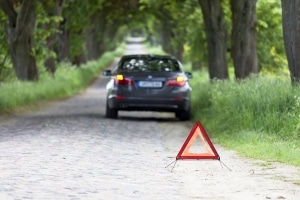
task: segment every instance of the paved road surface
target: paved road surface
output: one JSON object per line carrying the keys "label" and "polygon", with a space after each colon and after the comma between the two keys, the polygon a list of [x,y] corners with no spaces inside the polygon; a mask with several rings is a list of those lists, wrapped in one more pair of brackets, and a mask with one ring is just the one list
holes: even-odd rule
{"label": "paved road surface", "polygon": [[[13,116],[0,122],[0,199],[8,200],[37,199],[66,200],[89,199],[105,200],[150,199],[162,200],[217,199],[289,199],[293,200],[300,199],[300,186],[292,183],[300,180],[299,169],[294,167],[241,158],[235,152],[226,150],[215,144],[223,162],[229,167],[231,171],[216,161],[178,161],[173,170],[166,166],[173,161],[192,127],[194,122],[180,122],[175,119],[173,114],[149,112],[121,112],[119,119],[105,119],[105,78],[100,77],[97,81],[83,93],[68,99],[53,102],[35,112],[17,113]],[[139,45],[135,44],[127,47],[127,54],[139,52],[143,52]]]}

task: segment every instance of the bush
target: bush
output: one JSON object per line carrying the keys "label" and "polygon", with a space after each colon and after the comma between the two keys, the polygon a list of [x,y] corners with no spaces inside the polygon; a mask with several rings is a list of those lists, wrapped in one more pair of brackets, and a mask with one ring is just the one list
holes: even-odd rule
{"label": "bush", "polygon": [[300,92],[299,87],[292,87],[289,78],[253,77],[239,82],[229,81],[217,81],[213,83],[201,80],[196,73],[194,78],[191,82],[193,87],[198,89],[193,90],[193,115],[197,119],[202,121],[213,136],[223,145],[238,150],[248,156],[259,158],[266,158],[300,165],[300,158],[298,158],[300,151]]}
{"label": "bush", "polygon": [[99,60],[95,61],[88,62],[88,63],[79,67],[72,66],[70,63],[61,63],[57,68],[57,70],[54,76],[47,74],[43,74],[38,82],[23,82],[17,81],[10,83],[1,83],[0,88],[0,112],[9,111],[16,108],[20,106],[26,105],[37,101],[58,98],[69,96],[81,91],[98,75],[101,70],[108,66],[114,60],[116,56],[122,55],[123,53],[124,46],[123,46],[113,52],[109,52],[104,54]]}

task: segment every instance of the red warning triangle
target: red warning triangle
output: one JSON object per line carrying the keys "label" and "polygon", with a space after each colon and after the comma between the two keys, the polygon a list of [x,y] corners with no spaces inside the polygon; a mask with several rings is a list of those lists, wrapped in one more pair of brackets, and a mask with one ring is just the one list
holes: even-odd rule
{"label": "red warning triangle", "polygon": [[[186,140],[180,150],[176,158],[176,160],[182,159],[215,159],[220,160],[220,156],[219,156],[210,139],[208,135],[200,122],[201,121],[197,121],[193,127],[190,133],[186,139]],[[199,138],[201,143],[202,143],[202,149],[198,149],[196,152],[194,148],[192,148],[192,147],[196,140],[197,142],[197,138]]]}

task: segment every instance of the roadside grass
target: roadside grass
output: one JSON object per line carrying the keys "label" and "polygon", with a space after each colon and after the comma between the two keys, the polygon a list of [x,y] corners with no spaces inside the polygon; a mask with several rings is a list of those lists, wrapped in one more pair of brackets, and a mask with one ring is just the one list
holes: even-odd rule
{"label": "roadside grass", "polygon": [[194,120],[200,120],[216,143],[218,143],[227,148],[236,150],[243,155],[254,158],[272,161],[276,161],[290,164],[300,166],[300,87],[292,87],[288,77],[273,78],[266,76],[252,77],[239,82],[229,80],[210,83],[206,77],[208,72],[193,72],[194,78],[190,81],[193,88],[193,103],[192,107]]}
{"label": "roadside grass", "polygon": [[[217,143],[228,149],[235,150],[244,156],[263,160],[270,162],[274,161],[300,166],[300,86],[296,86],[292,87],[288,73],[284,72],[275,74],[268,74],[265,72],[256,77],[251,77],[245,80],[239,82],[231,80],[210,82],[207,70],[193,71],[191,69],[190,63],[185,63],[183,67],[187,71],[193,72],[193,78],[189,81],[193,89],[192,96],[192,108],[193,120],[200,120],[206,130],[215,143]],[[166,54],[158,47],[154,48],[148,45],[149,53]],[[229,68],[230,73],[233,74],[233,69]]]}
{"label": "roadside grass", "polygon": [[[192,72],[194,77],[190,82],[193,88],[192,103],[193,120],[200,120],[214,141],[229,149],[233,149],[245,156],[270,161],[277,161],[298,166],[300,165],[300,88],[291,86],[290,81],[288,77],[273,77],[260,75],[259,77],[252,77],[243,81],[237,82],[231,80],[210,82],[206,70]],[[70,96],[84,90],[89,83],[98,75],[100,71],[106,67],[113,61],[115,57],[123,54],[124,46],[113,52],[109,52],[102,56],[99,60],[90,62],[77,68],[67,63],[62,64],[58,66],[57,71],[54,77],[43,73],[43,74],[38,82],[22,82],[16,81],[12,83],[0,83],[0,113],[13,110],[19,107],[37,102],[43,100],[56,99]],[[156,54],[164,54],[160,47],[151,48],[147,47],[149,53]],[[189,64],[183,66],[187,71],[191,71]]]}
{"label": "roadside grass", "polygon": [[118,56],[122,55],[124,51],[124,45],[112,52],[108,52],[103,55],[100,59],[95,61],[91,61],[79,67],[72,66],[70,63],[62,63],[57,66],[57,70],[54,76],[50,75],[46,73],[42,73],[39,81],[35,82],[24,82],[16,81],[8,83],[0,83],[0,113],[7,112],[11,111],[22,106],[29,105],[37,102],[43,100],[47,100],[61,98],[70,96],[75,94],[85,89],[96,76],[98,76],[99,72],[106,67]]}

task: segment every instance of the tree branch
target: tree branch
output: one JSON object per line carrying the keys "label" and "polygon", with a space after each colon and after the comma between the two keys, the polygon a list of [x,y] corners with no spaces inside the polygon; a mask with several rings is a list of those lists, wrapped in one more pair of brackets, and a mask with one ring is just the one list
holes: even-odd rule
{"label": "tree branch", "polygon": [[35,4],[36,0],[25,0],[27,1],[22,1],[22,3],[20,11],[17,17],[17,29],[16,31],[17,35],[22,31],[25,26],[31,26],[35,24],[29,24],[26,22],[30,21],[30,17],[34,17],[32,15],[32,9],[34,9]]}
{"label": "tree branch", "polygon": [[0,9],[2,9],[4,13],[5,13],[8,18],[9,22],[9,26],[12,27],[16,27],[16,22],[17,14],[11,2],[12,1],[6,0],[0,0]]}

